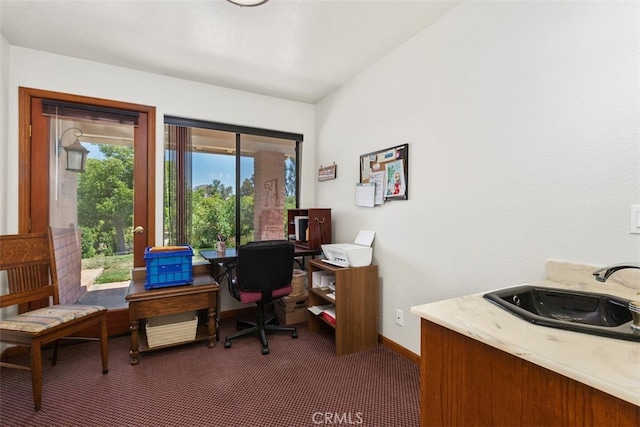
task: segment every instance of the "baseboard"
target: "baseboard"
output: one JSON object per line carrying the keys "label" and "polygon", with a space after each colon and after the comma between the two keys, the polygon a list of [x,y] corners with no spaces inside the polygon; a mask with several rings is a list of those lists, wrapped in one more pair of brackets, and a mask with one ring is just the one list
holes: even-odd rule
{"label": "baseboard", "polygon": [[390,349],[414,363],[418,365],[420,364],[420,356],[412,352],[404,347],[393,341],[379,334],[378,337],[381,344]]}

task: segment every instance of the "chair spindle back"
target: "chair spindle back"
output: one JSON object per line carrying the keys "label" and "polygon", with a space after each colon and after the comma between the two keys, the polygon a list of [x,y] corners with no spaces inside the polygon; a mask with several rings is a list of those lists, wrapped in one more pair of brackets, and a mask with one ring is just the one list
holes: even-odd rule
{"label": "chair spindle back", "polygon": [[0,236],[0,271],[6,271],[9,294],[0,296],[0,307],[6,307],[11,305],[20,304],[41,300],[53,296],[53,304],[58,304],[57,286],[55,268],[55,261],[52,256],[52,251],[50,235],[46,233],[33,234],[7,235]]}

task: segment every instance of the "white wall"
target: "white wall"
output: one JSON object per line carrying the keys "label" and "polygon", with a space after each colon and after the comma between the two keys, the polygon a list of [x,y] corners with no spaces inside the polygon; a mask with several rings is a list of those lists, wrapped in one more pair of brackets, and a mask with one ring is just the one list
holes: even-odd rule
{"label": "white wall", "polygon": [[[0,159],[8,159],[8,120],[9,110],[8,106],[9,90],[9,82],[10,46],[4,36],[0,35]],[[5,161],[0,160],[0,206],[6,206],[7,198],[8,168]],[[0,234],[6,234],[8,229],[7,220],[7,215],[0,215]]]}
{"label": "white wall", "polygon": [[[315,150],[314,105],[285,100],[168,77],[17,47],[11,46],[8,102],[2,104],[8,106],[8,135],[7,155],[0,158],[0,170],[9,170],[8,176],[1,190],[7,193],[3,196],[0,211],[0,224],[8,223],[6,232],[17,232],[18,200],[18,87],[27,87],[154,106],[156,110],[156,181],[158,185],[156,195],[156,224],[162,224],[163,140],[163,116],[168,115],[304,134],[301,186],[301,206],[313,206],[315,186],[313,155]],[[222,292],[222,309],[237,305],[226,292]],[[156,241],[162,241],[162,227],[157,227]],[[5,74],[3,66],[3,82]]]}
{"label": "white wall", "polygon": [[[8,137],[8,131],[7,127],[8,117],[8,97],[9,75],[10,51],[10,45],[4,37],[0,34],[0,206],[4,212],[7,200],[8,169],[6,163],[2,159],[7,159]],[[0,234],[7,234],[7,215],[4,214],[0,216]],[[0,293],[4,295],[7,291],[6,277],[0,277]],[[7,314],[7,309],[0,309],[0,318],[4,318]],[[0,353],[9,345],[0,342]]]}
{"label": "white wall", "polygon": [[[316,106],[317,165],[338,164],[338,179],[317,184],[317,205],[333,207],[334,241],[352,241],[359,229],[375,229],[374,258],[381,280],[380,333],[419,354],[419,319],[409,313],[411,306],[544,278],[545,260],[556,259],[599,265],[640,259],[640,236],[629,234],[629,205],[640,204],[640,97],[639,78],[640,12],[638,3],[583,2],[467,2],[363,72]],[[358,159],[360,154],[409,142],[409,201],[394,201],[373,209],[354,206],[354,185],[359,179]],[[394,324],[395,308],[404,310],[404,327]]]}

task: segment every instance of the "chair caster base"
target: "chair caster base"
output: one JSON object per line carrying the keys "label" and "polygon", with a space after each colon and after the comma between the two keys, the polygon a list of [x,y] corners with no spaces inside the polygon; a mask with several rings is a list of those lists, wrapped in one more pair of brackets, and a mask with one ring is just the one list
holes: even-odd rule
{"label": "chair caster base", "polygon": [[231,341],[225,341],[224,346],[224,348],[230,348],[231,346]]}
{"label": "chair caster base", "polygon": [[292,332],[291,337],[295,339],[299,337],[298,336],[297,332],[293,331],[295,332]]}
{"label": "chair caster base", "polygon": [[264,355],[268,355],[269,353],[269,348],[267,347],[263,347],[262,350],[262,354]]}

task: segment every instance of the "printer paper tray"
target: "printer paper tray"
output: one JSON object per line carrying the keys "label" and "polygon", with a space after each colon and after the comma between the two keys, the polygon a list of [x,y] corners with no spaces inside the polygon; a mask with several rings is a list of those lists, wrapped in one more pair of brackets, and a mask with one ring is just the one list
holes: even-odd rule
{"label": "printer paper tray", "polygon": [[326,263],[341,267],[346,267],[350,266],[347,264],[349,263],[336,261],[325,259],[321,259],[321,261]]}

